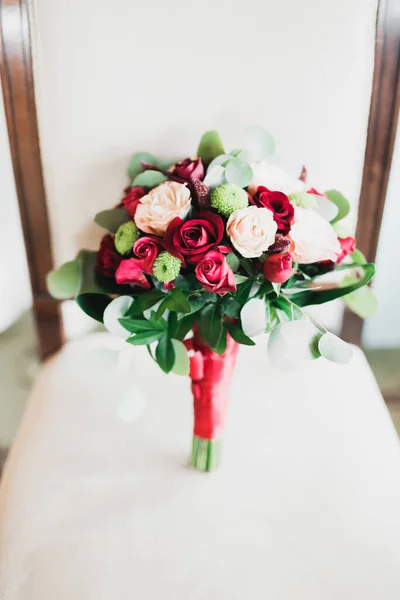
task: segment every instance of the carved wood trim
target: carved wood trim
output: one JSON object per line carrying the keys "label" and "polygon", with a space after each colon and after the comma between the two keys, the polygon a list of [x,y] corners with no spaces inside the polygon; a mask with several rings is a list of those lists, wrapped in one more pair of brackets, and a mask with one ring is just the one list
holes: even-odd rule
{"label": "carved wood trim", "polygon": [[34,87],[30,25],[29,4],[27,0],[0,0],[0,51],[1,79],[14,174],[28,261],[33,298],[33,307],[37,328],[39,352],[41,358],[47,357],[62,345],[63,337],[59,305],[48,295],[46,287],[46,274],[53,266],[51,244],[40,150]]}

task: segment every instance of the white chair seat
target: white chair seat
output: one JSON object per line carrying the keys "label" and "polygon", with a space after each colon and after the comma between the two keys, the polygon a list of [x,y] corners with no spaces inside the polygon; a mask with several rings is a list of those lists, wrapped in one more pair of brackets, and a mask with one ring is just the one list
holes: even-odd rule
{"label": "white chair seat", "polygon": [[88,348],[114,343],[111,337],[95,334],[80,342],[70,343],[43,368],[7,464],[0,490],[0,598],[6,600],[242,600],[371,600],[400,598],[400,453],[398,440],[381,396],[362,352],[356,349],[351,364],[341,367],[320,359],[287,376],[276,372],[267,363],[264,342],[254,348],[241,348],[234,380],[225,438],[223,464],[219,471],[207,475],[187,468],[192,419],[189,379],[163,375],[144,350],[138,350],[133,379],[147,392],[147,406],[136,422],[126,423],[119,416],[120,393],[130,378],[119,377],[120,391],[110,392],[113,386],[106,376],[94,386],[85,370]]}

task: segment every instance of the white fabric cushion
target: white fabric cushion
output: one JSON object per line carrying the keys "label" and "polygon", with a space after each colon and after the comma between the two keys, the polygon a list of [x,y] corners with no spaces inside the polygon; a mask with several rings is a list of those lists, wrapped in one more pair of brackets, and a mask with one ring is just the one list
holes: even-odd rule
{"label": "white fabric cushion", "polygon": [[[88,349],[118,344],[109,336],[96,334],[83,341],[71,343],[43,369],[10,456],[0,490],[0,552],[2,600],[157,600],[259,600],[377,600],[397,600],[400,596],[400,460],[399,443],[380,394],[362,352],[356,350],[351,365],[340,367],[320,359],[287,376],[276,372],[267,364],[264,341],[255,348],[241,348],[233,386],[221,469],[213,474],[198,473],[187,466],[192,424],[191,401],[188,379],[163,375],[145,352],[138,350],[134,372],[119,368],[120,390],[112,393],[114,375],[105,373],[102,381],[87,376]],[[147,392],[147,406],[135,423],[123,422],[118,412],[123,392],[133,381]]]}

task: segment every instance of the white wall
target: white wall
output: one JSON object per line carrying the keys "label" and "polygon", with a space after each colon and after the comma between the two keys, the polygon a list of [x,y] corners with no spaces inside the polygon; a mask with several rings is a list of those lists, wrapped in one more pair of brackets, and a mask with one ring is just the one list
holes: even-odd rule
{"label": "white wall", "polygon": [[[257,124],[267,127],[277,138],[277,160],[297,175],[306,163],[313,183],[324,190],[336,186],[356,204],[359,193],[372,79],[376,0],[262,0],[155,0],[148,2],[125,0],[40,0],[35,5],[37,44],[36,64],[40,128],[46,181],[57,263],[69,259],[84,242],[96,248],[101,231],[90,223],[94,213],[115,203],[127,181],[125,171],[129,157],[133,152],[143,150],[174,157],[194,154],[202,131],[212,128],[220,130],[228,148],[240,146],[240,136],[244,125]],[[340,318],[336,311],[333,322]]]}
{"label": "white wall", "polygon": [[11,158],[2,91],[0,86],[0,205],[1,209],[0,228],[0,333],[8,328],[31,304],[31,294],[24,242],[21,225]]}
{"label": "white wall", "polygon": [[400,121],[397,133],[387,194],[376,260],[376,275],[373,281],[373,290],[377,297],[379,305],[375,316],[366,321],[363,332],[363,342],[366,347],[375,348],[381,348],[400,347],[400,285],[398,255],[398,245],[400,218]]}

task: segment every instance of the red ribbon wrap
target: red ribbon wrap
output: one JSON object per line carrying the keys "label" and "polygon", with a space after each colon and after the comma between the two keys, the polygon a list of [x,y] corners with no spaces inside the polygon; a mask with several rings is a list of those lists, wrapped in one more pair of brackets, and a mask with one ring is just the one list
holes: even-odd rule
{"label": "red ribbon wrap", "polygon": [[192,381],[191,387],[194,400],[194,436],[209,440],[217,440],[221,438],[224,426],[227,407],[229,399],[230,384],[239,346],[228,334],[227,339],[227,347],[225,353],[220,355],[210,349],[195,329],[193,338],[185,342],[190,358],[190,377]]}

